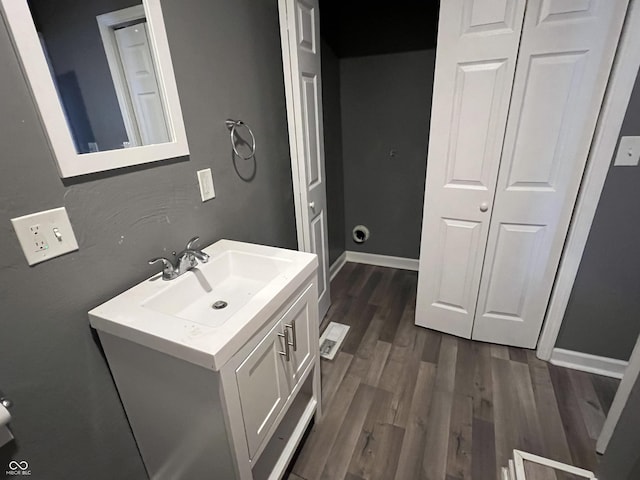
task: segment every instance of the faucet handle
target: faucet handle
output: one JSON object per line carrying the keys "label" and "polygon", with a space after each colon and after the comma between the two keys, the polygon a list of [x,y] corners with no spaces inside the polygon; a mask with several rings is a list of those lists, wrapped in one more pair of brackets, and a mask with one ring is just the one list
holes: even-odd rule
{"label": "faucet handle", "polygon": [[175,268],[171,261],[164,257],[157,257],[149,260],[148,262],[150,265],[159,262],[163,262],[163,268],[162,272],[164,280],[168,280],[174,278],[176,274]]}
{"label": "faucet handle", "polygon": [[160,261],[162,262],[164,267],[166,268],[170,267],[174,267],[170,260],[164,257],[155,257],[157,258],[150,259],[147,263],[151,265]]}
{"label": "faucet handle", "polygon": [[200,240],[199,236],[195,236],[187,242],[186,249],[186,250],[190,250],[195,248],[196,246],[195,244]]}

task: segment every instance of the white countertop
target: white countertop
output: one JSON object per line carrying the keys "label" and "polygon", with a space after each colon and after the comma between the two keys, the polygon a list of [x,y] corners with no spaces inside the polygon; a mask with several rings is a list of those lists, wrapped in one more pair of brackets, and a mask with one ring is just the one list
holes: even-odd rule
{"label": "white countertop", "polygon": [[171,295],[171,289],[197,272],[190,271],[173,280],[165,281],[157,274],[90,311],[89,316],[92,327],[99,331],[113,335],[213,370],[219,370],[278,310],[305,280],[316,271],[318,264],[316,255],[302,252],[227,240],[221,240],[202,250],[211,256],[211,262],[195,267],[206,275],[208,266],[219,256],[231,251],[284,260],[278,274],[257,292],[222,325],[213,327],[171,315],[164,314],[143,305],[149,300],[163,294]]}

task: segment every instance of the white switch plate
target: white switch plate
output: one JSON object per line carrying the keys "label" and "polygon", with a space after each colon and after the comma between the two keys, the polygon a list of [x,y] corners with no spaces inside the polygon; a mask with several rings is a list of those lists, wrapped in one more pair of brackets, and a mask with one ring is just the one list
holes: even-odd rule
{"label": "white switch plate", "polygon": [[614,163],[615,166],[638,166],[640,157],[640,136],[627,136],[621,138],[620,142]]}
{"label": "white switch plate", "polygon": [[78,245],[65,207],[49,210],[11,219],[15,231],[29,265],[33,265],[78,249]]}
{"label": "white switch plate", "polygon": [[197,175],[199,183],[201,196],[202,201],[204,202],[210,199],[215,198],[215,192],[213,182],[211,169],[206,169],[197,171]]}

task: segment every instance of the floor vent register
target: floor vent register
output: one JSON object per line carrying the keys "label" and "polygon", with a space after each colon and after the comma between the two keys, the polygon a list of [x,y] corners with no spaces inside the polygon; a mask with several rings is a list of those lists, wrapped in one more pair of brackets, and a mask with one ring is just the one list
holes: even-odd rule
{"label": "floor vent register", "polygon": [[350,328],[350,326],[331,321],[320,338],[320,357],[330,360],[333,360],[346,336]]}

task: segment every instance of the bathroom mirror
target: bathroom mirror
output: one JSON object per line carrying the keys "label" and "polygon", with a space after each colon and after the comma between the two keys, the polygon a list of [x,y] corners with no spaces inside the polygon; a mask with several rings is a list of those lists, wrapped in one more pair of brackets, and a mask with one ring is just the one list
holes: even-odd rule
{"label": "bathroom mirror", "polygon": [[159,0],[103,0],[0,0],[3,13],[34,98],[62,177],[70,177],[188,155],[188,147],[163,18]]}

